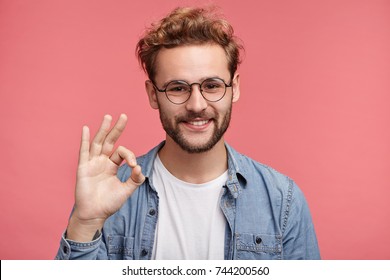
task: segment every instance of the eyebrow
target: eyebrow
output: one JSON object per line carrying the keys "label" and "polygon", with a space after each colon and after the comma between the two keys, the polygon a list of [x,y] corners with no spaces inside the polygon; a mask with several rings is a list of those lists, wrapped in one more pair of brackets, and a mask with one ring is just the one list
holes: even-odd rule
{"label": "eyebrow", "polygon": [[[163,84],[162,88],[166,88],[167,85],[172,82],[178,82],[176,81],[185,82],[188,84],[192,84],[188,81],[183,79],[173,79],[168,81]],[[226,81],[224,79],[218,76],[205,76],[198,80],[199,84],[200,83],[208,79],[216,79],[214,78],[222,79],[225,83]]]}

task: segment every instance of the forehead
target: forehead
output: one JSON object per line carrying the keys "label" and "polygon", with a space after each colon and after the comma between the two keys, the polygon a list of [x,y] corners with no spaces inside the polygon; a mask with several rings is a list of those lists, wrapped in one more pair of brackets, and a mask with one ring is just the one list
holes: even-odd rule
{"label": "forehead", "polygon": [[191,82],[201,81],[203,79],[207,77],[220,77],[226,79],[230,77],[227,57],[225,51],[221,46],[214,44],[206,44],[202,45],[197,45],[181,46],[169,49],[165,48],[161,49],[157,55],[155,64],[156,70],[156,74],[155,79],[157,83],[162,83],[171,80],[185,80]]}

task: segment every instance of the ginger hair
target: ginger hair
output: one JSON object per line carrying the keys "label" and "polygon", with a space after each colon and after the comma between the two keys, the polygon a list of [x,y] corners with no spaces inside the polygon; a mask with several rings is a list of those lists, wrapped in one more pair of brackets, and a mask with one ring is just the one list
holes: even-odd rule
{"label": "ginger hair", "polygon": [[200,8],[196,8],[180,7],[175,9],[167,16],[159,21],[152,24],[150,28],[146,29],[144,36],[139,41],[136,48],[136,52],[140,65],[151,80],[153,81],[156,75],[155,62],[159,51],[163,48],[173,48],[178,46],[210,44],[216,44],[222,47],[225,51],[228,62],[228,67],[232,78],[240,62],[240,52],[243,48],[238,39],[234,34],[232,26],[221,16],[217,12],[216,7]]}

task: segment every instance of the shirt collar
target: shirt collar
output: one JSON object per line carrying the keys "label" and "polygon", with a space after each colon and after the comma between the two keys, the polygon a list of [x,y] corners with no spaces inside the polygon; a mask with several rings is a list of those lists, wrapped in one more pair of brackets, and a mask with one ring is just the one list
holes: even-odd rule
{"label": "shirt collar", "polygon": [[229,176],[226,185],[233,197],[236,198],[238,197],[242,190],[242,188],[246,186],[247,178],[246,170],[245,166],[242,161],[242,155],[238,153],[238,152],[225,142],[225,146],[227,150],[228,154],[228,174]]}
{"label": "shirt collar", "polygon": [[[229,145],[225,141],[225,145],[228,155],[228,179],[226,183],[226,186],[234,198],[237,198],[241,192],[242,188],[246,186],[246,178],[247,176],[245,166],[242,162],[242,155],[240,154]],[[154,189],[152,181],[153,164],[159,150],[165,145],[165,141],[163,141],[151,150],[145,155],[137,159],[137,163],[141,166],[143,173],[148,180],[153,189]]]}

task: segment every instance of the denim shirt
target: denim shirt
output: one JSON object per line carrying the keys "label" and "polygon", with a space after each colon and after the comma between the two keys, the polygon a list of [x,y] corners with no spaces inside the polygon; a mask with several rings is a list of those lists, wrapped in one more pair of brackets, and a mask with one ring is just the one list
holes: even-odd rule
{"label": "denim shirt", "polygon": [[[269,167],[240,154],[227,144],[225,144],[228,154],[228,180],[223,188],[220,205],[227,221],[224,244],[224,258],[230,260],[265,259],[319,259],[320,255],[315,232],[308,206],[302,192],[292,180]],[[79,243],[62,237],[56,259],[111,259],[144,260],[151,259],[158,216],[159,202],[158,195],[153,185],[152,176],[153,164],[158,151],[165,144],[163,142],[144,156],[137,158],[137,163],[141,166],[146,179],[118,211],[106,220],[101,235],[95,241]],[[118,169],[118,178],[123,182],[127,180],[131,174],[131,168],[125,163]]]}

